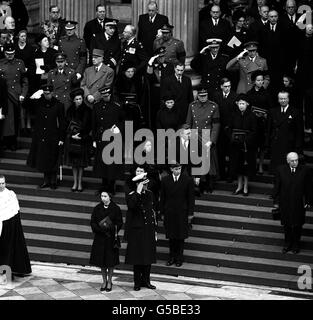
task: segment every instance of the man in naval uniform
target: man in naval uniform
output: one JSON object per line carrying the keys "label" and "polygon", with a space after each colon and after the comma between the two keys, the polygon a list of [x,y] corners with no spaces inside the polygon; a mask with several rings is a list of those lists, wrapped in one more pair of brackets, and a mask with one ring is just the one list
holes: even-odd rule
{"label": "man in naval uniform", "polygon": [[55,60],[58,67],[52,70],[48,73],[48,85],[53,86],[53,96],[61,102],[64,106],[66,112],[70,106],[72,102],[70,96],[71,92],[78,83],[78,79],[77,75],[74,70],[69,67],[65,65],[66,61],[66,56],[62,53],[57,53]]}
{"label": "man in naval uniform", "polygon": [[[192,139],[198,140],[198,152],[203,162],[209,163],[209,166],[202,163],[202,171],[195,179],[195,184],[200,187],[200,192],[206,191],[212,193],[213,191],[213,184],[214,180],[218,175],[218,163],[216,147],[220,126],[220,120],[219,107],[215,102],[208,100],[208,90],[205,88],[201,88],[198,92],[198,99],[190,104],[186,122],[190,127],[192,129],[197,129],[192,131]],[[209,167],[209,173],[205,169]]]}
{"label": "man in naval uniform", "polygon": [[227,70],[231,71],[236,70],[240,70],[240,78],[237,89],[237,94],[243,93],[247,93],[253,87],[253,83],[251,79],[252,73],[258,70],[263,71],[268,70],[267,63],[266,59],[259,56],[257,51],[258,49],[258,43],[254,41],[250,41],[244,45],[245,49],[236,57],[229,61],[226,67]]}
{"label": "man in naval uniform", "polygon": [[87,52],[86,45],[84,40],[79,38],[76,33],[76,28],[77,22],[73,21],[67,21],[65,28],[66,32],[66,36],[62,37],[59,42],[59,51],[63,53],[67,56],[67,62],[69,67],[74,70],[78,80],[81,80],[85,70],[87,62]]}
{"label": "man in naval uniform", "polygon": [[220,82],[222,78],[226,76],[226,65],[228,61],[228,56],[220,52],[220,48],[222,40],[217,38],[213,38],[207,40],[208,45],[202,49],[198,55],[191,61],[191,66],[195,71],[201,75],[201,82],[202,86],[206,88],[211,96],[219,90],[220,86]]}
{"label": "man in naval uniform", "polygon": [[153,46],[154,50],[156,50],[160,47],[165,47],[166,49],[165,57],[165,61],[168,62],[172,63],[173,65],[179,62],[185,64],[186,57],[186,53],[185,48],[183,41],[180,40],[173,37],[173,30],[174,26],[168,24],[163,26],[161,30],[162,34],[162,37],[156,39]]}

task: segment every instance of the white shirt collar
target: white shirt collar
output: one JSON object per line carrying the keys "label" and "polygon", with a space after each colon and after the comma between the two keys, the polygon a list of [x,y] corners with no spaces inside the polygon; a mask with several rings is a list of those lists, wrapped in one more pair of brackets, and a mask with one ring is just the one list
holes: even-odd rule
{"label": "white shirt collar", "polygon": [[129,39],[127,43],[129,46],[133,41],[135,38],[134,36],[132,39],[131,37],[130,41]]}
{"label": "white shirt collar", "polygon": [[216,19],[216,20],[212,18],[213,25],[215,25],[219,23],[219,19]]}
{"label": "white shirt collar", "polygon": [[[154,23],[156,16],[156,15],[151,19],[152,21],[152,23]],[[149,17],[149,22],[150,20],[150,15]]]}
{"label": "white shirt collar", "polygon": [[172,175],[174,181],[179,181],[180,176],[181,175],[177,176]]}

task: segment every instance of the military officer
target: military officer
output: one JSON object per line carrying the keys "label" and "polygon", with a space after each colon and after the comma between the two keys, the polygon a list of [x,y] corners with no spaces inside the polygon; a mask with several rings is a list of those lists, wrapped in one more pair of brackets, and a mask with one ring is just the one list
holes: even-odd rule
{"label": "military officer", "polygon": [[[95,35],[91,41],[91,53],[94,48],[103,50],[104,54],[104,58],[103,59],[105,64],[111,68],[115,70],[117,66],[120,59],[121,53],[121,41],[116,34],[118,20],[112,19],[106,19],[104,26],[104,32],[99,33]],[[92,55],[90,58],[90,62],[92,62]]]}
{"label": "military officer", "polygon": [[136,67],[136,73],[142,75],[144,72],[149,59],[147,54],[143,46],[136,38],[136,27],[132,25],[128,25],[124,28],[123,35],[124,41],[122,47],[122,55],[120,65],[120,69],[123,70],[123,65],[130,63]]}
{"label": "military officer", "polygon": [[57,99],[62,103],[63,103],[65,108],[65,113],[71,105],[72,101],[70,97],[70,93],[77,84],[78,82],[78,78],[74,70],[64,64],[66,64],[66,55],[63,53],[58,53],[55,58],[56,63],[58,67],[48,72],[48,85],[51,85],[53,88],[53,96]]}
{"label": "military officer", "polygon": [[226,76],[226,65],[229,59],[227,55],[221,53],[220,50],[222,40],[217,38],[213,38],[207,40],[208,45],[202,49],[198,55],[191,61],[191,66],[197,73],[201,74],[201,82],[202,86],[206,88],[211,96],[217,92],[220,88],[220,82],[222,78]]}
{"label": "military officer", "polygon": [[[192,139],[198,139],[199,145],[199,153],[201,153],[202,161],[202,166],[201,173],[195,178],[195,182],[198,187],[200,184],[200,191],[204,191],[213,192],[213,181],[218,175],[218,163],[216,145],[220,128],[220,120],[219,107],[215,102],[208,100],[208,90],[203,86],[198,92],[198,99],[190,104],[186,122],[190,127],[192,129],[196,129],[192,134]],[[207,165],[203,162],[210,163]],[[207,172],[207,168],[209,168],[209,172]]]}
{"label": "military officer", "polygon": [[48,85],[44,85],[40,87],[44,94],[34,103],[35,109],[35,124],[32,136],[32,142],[29,155],[27,161],[27,165],[38,170],[40,172],[44,173],[44,181],[39,187],[43,189],[49,187],[54,190],[57,188],[57,172],[59,153],[59,147],[63,145],[65,134],[65,116],[63,104],[53,97],[52,91],[53,87]]}
{"label": "military officer", "polygon": [[252,89],[254,83],[252,82],[251,77],[252,73],[258,70],[260,71],[264,71],[268,70],[267,61],[263,58],[259,56],[257,51],[258,49],[258,42],[254,41],[251,41],[244,44],[244,49],[239,55],[228,62],[226,69],[231,71],[234,70],[240,70],[240,78],[237,89],[238,94],[242,93],[246,93]]}
{"label": "military officer", "polygon": [[21,110],[20,104],[24,102],[26,96],[28,91],[28,79],[27,79],[25,66],[23,61],[15,58],[15,50],[13,44],[6,44],[4,47],[5,58],[0,61],[0,74],[2,78],[6,80],[8,91],[8,108],[6,117],[4,121],[3,127],[3,131],[4,143],[8,147],[13,151],[15,151],[17,147],[17,138],[19,126],[19,119]]}
{"label": "military officer", "polygon": [[67,57],[67,62],[69,67],[75,71],[78,80],[81,80],[86,67],[87,61],[87,52],[86,45],[84,40],[79,38],[76,33],[76,28],[77,22],[73,21],[67,21],[65,28],[66,32],[66,36],[62,37],[59,42],[59,51],[64,53]]}
{"label": "military officer", "polygon": [[101,95],[100,101],[95,104],[92,111],[92,128],[93,146],[96,150],[95,154],[94,171],[95,176],[102,179],[102,188],[113,194],[115,193],[115,180],[121,178],[123,174],[122,165],[113,163],[109,164],[105,163],[103,156],[103,148],[110,143],[102,140],[103,133],[108,130],[112,130],[113,134],[119,135],[123,130],[125,116],[122,108],[118,103],[111,100],[112,90],[110,87],[103,87],[98,90]]}
{"label": "military officer", "polygon": [[184,64],[185,62],[186,57],[186,53],[183,41],[180,40],[173,37],[173,30],[174,26],[168,24],[163,26],[161,30],[162,36],[162,37],[156,39],[153,46],[154,50],[158,49],[158,48],[163,46],[166,48],[165,61],[173,64],[180,62]]}

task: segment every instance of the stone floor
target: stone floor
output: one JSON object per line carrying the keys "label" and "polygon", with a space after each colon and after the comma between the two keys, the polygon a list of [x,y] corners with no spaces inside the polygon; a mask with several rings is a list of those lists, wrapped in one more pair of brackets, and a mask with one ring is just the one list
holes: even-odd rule
{"label": "stone floor", "polygon": [[313,299],[313,293],[297,291],[292,291],[276,288],[269,288],[210,280],[179,277],[179,278],[152,274],[151,278],[152,282],[157,288],[156,290],[142,289],[136,293],[133,289],[132,274],[125,271],[117,271],[113,279],[113,289],[111,293],[100,292],[100,288],[102,280],[101,275],[96,268],[91,268],[75,266],[57,265],[32,262],[32,268],[33,272],[31,276],[23,278],[16,278],[10,283],[6,283],[4,276],[0,278],[0,300],[182,300],[186,301],[195,300],[284,300]]}

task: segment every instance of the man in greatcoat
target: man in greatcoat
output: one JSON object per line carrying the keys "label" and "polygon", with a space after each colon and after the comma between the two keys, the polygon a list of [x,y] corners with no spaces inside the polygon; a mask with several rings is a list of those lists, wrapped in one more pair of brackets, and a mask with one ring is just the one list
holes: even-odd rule
{"label": "man in greatcoat", "polygon": [[2,78],[6,80],[8,92],[8,105],[7,114],[3,126],[3,135],[5,140],[5,144],[13,151],[15,151],[17,147],[17,138],[19,130],[19,122],[21,109],[21,105],[24,101],[28,91],[28,81],[26,73],[25,65],[23,61],[15,58],[15,49],[13,45],[7,44],[4,49],[5,53],[5,59],[0,60],[0,74]]}
{"label": "man in greatcoat", "polygon": [[177,267],[181,267],[184,260],[183,258],[184,242],[188,237],[188,232],[189,224],[193,216],[195,200],[195,192],[192,178],[186,174],[182,174],[182,167],[178,162],[170,165],[171,172],[172,174],[165,177],[161,182],[160,205],[160,212],[164,219],[164,225],[166,233],[166,236],[169,240],[169,259],[166,265],[170,266],[175,263]]}
{"label": "man in greatcoat", "polygon": [[289,104],[289,92],[279,92],[278,96],[279,106],[270,110],[268,117],[268,127],[267,129],[265,147],[270,148],[271,160],[271,166],[270,171],[274,173],[278,166],[285,163],[286,155],[293,150],[302,155],[303,141],[303,133],[304,129],[302,117],[298,109]]}
{"label": "man in greatcoat", "polygon": [[56,63],[57,67],[49,72],[47,81],[49,85],[53,87],[53,96],[63,104],[65,109],[65,114],[67,110],[68,110],[72,103],[70,96],[71,91],[72,92],[76,85],[79,81],[77,76],[74,70],[67,66],[66,67],[66,62],[67,56],[62,53],[58,53],[55,58]]}
{"label": "man in greatcoat", "polygon": [[258,43],[255,41],[251,41],[244,44],[245,49],[236,57],[229,61],[226,67],[227,70],[232,71],[239,70],[240,74],[240,78],[237,89],[238,94],[242,93],[246,93],[253,87],[253,83],[251,79],[252,73],[258,70],[260,71],[264,71],[268,70],[266,59],[259,56],[257,51],[258,49]]}
{"label": "man in greatcoat", "polygon": [[94,172],[95,176],[102,179],[102,186],[101,190],[104,189],[115,195],[115,180],[120,179],[123,175],[123,168],[122,164],[114,164],[116,163],[109,164],[105,163],[105,158],[103,158],[103,149],[110,143],[106,141],[102,141],[103,135],[107,130],[111,130],[113,134],[120,135],[123,133],[125,115],[122,108],[118,103],[111,100],[112,94],[112,89],[109,87],[100,88],[101,100],[95,104],[92,113],[92,130],[93,146],[96,150],[94,164]]}
{"label": "man in greatcoat", "polygon": [[86,67],[87,61],[87,51],[85,41],[77,36],[76,32],[76,28],[77,22],[73,21],[67,21],[66,26],[65,24],[66,35],[59,40],[59,51],[63,53],[67,56],[67,61],[68,67],[74,70],[78,80],[81,81],[83,75]]}
{"label": "man in greatcoat", "polygon": [[53,96],[52,87],[44,84],[41,89],[43,90],[43,94],[38,100],[34,102],[35,108],[35,124],[33,129],[31,146],[27,161],[27,165],[38,170],[40,172],[44,172],[44,182],[38,187],[43,189],[49,187],[54,191],[57,187],[57,175],[60,147],[63,146],[65,137],[65,118],[64,105],[55,98]]}
{"label": "man in greatcoat", "polygon": [[113,69],[104,64],[104,51],[99,49],[94,49],[92,53],[92,57],[93,65],[85,70],[84,76],[82,81],[81,86],[84,91],[84,94],[87,105],[92,108],[94,104],[98,103],[102,98],[101,94],[98,90],[104,87],[109,87],[112,85],[114,78],[114,73]]}
{"label": "man in greatcoat", "polygon": [[[213,191],[213,182],[219,176],[218,167],[218,163],[216,145],[220,129],[220,118],[219,107],[215,102],[208,100],[208,90],[204,88],[200,88],[198,91],[198,99],[191,103],[189,107],[186,123],[193,129],[191,138],[199,142],[198,152],[201,157],[202,161],[207,164],[202,163],[202,167],[195,179],[196,185],[200,187],[200,191],[202,192],[206,191],[212,193]],[[208,168],[210,172],[206,172]]]}
{"label": "man in greatcoat", "polygon": [[227,55],[221,53],[220,48],[222,41],[221,39],[214,38],[207,40],[208,45],[202,49],[198,55],[191,61],[191,66],[195,71],[201,75],[201,82],[202,86],[207,88],[211,96],[214,93],[219,90],[220,86],[220,82],[223,77],[226,76],[226,65],[229,59]]}
{"label": "man in greatcoat", "polygon": [[285,239],[282,251],[284,254],[291,250],[296,255],[300,250],[300,240],[303,226],[305,222],[305,211],[312,203],[312,173],[305,165],[299,165],[299,157],[297,153],[292,152],[287,155],[287,164],[284,164],[278,167],[275,180],[273,196],[274,200],[274,204],[278,204],[281,217],[281,223],[284,228]]}

